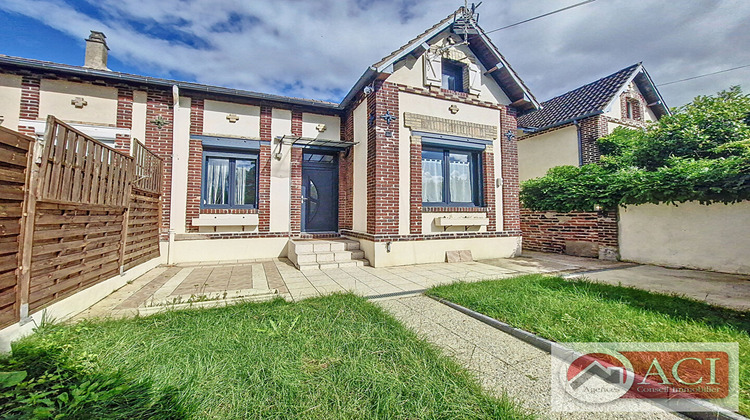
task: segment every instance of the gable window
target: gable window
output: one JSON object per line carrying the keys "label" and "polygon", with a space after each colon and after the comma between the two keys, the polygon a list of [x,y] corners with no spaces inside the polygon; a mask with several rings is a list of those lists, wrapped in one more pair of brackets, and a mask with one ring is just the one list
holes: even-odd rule
{"label": "gable window", "polygon": [[625,104],[626,108],[625,109],[625,117],[628,119],[639,120],[641,119],[640,104],[639,100],[633,99],[627,99]]}
{"label": "gable window", "polygon": [[441,65],[442,69],[442,88],[448,90],[459,92],[464,92],[464,66],[457,62],[449,60],[443,60]]}
{"label": "gable window", "polygon": [[203,154],[202,191],[201,207],[216,209],[257,209],[258,197],[258,154],[247,152],[231,152],[208,149]]}
{"label": "gable window", "polygon": [[422,190],[423,206],[455,206],[472,207],[481,205],[481,195],[480,154],[476,151],[467,151],[458,149],[438,148],[424,148],[422,152]]}

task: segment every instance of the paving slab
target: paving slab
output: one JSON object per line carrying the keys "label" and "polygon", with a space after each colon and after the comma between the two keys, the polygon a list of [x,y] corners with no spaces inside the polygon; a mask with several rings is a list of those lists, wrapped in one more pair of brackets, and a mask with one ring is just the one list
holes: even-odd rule
{"label": "paving slab", "polygon": [[676,269],[647,265],[638,265],[613,270],[586,272],[568,276],[569,278],[580,277],[599,282],[615,285],[628,286],[660,293],[674,294],[700,300],[715,305],[722,306],[742,311],[750,311],[750,276],[685,269]]}

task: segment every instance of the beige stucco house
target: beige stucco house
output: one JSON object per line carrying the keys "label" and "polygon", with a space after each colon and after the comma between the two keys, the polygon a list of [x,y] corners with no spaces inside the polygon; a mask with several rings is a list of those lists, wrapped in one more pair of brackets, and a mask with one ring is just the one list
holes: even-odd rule
{"label": "beige stucco house", "polygon": [[[108,47],[103,33],[93,32],[88,40],[84,67],[0,55],[0,125],[41,138],[48,113],[119,150],[129,151],[133,142],[141,142],[164,159],[166,172],[162,200],[161,235],[163,256],[169,263],[290,257],[301,269],[368,263],[379,266],[445,261],[449,251],[470,251],[474,258],[509,257],[518,254],[521,245],[516,138],[516,115],[538,109],[540,105],[467,10],[462,7],[366,70],[340,104],[121,73],[107,68]],[[297,257],[300,240],[348,238],[344,249]]]}
{"label": "beige stucco house", "polygon": [[609,134],[617,127],[640,128],[670,112],[654,83],[640,62],[542,103],[542,109],[524,114],[518,118],[519,130],[518,152],[519,158],[519,176],[521,181],[544,176],[551,167],[566,165],[578,166],[598,161],[599,155],[596,140]]}

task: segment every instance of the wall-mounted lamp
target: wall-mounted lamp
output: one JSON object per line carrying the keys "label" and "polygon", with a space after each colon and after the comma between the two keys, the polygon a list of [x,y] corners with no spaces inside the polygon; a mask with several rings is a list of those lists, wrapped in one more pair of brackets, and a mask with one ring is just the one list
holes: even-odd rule
{"label": "wall-mounted lamp", "polygon": [[283,139],[281,138],[276,138],[275,140],[277,144],[276,149],[273,155],[275,160],[280,161],[282,158],[282,151]]}
{"label": "wall-mounted lamp", "polygon": [[389,253],[391,252],[391,243],[393,242],[389,241],[387,242],[386,243],[386,252]]}

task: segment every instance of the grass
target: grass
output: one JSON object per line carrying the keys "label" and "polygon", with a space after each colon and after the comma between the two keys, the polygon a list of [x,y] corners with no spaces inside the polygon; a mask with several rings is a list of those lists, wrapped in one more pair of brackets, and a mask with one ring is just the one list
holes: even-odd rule
{"label": "grass", "polygon": [[571,281],[542,275],[527,275],[509,279],[438,286],[426,291],[428,295],[442,298],[543,337],[560,342],[739,342],[740,374],[740,412],[746,415],[750,414],[750,313],[716,307],[696,300],[580,280]]}
{"label": "grass", "polygon": [[[265,303],[241,304],[222,308],[175,311],[135,319],[94,321],[45,328],[15,344],[11,360],[0,361],[0,371],[6,368],[48,371],[71,365],[85,366],[72,374],[80,382],[81,370],[89,377],[106,378],[126,390],[121,403],[111,402],[98,412],[110,410],[105,418],[253,418],[366,419],[370,418],[495,419],[530,418],[506,398],[493,397],[481,389],[474,377],[374,305],[359,297],[340,294],[293,303],[277,300]],[[134,388],[143,393],[140,401],[128,400]]]}

